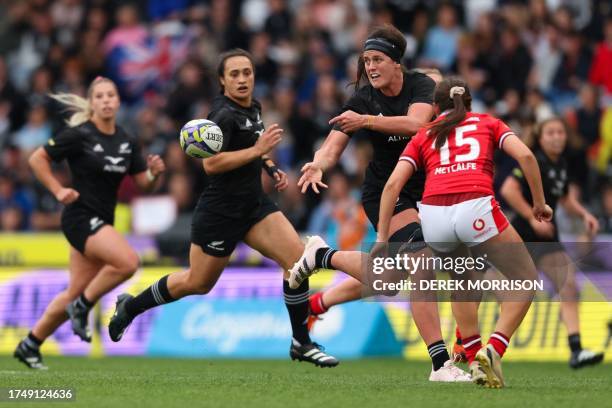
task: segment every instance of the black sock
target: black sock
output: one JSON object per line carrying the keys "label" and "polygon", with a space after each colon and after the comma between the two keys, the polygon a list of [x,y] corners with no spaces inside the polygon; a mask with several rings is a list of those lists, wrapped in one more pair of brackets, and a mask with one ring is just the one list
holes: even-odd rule
{"label": "black sock", "polygon": [[297,289],[291,289],[287,281],[283,279],[283,288],[285,304],[289,313],[292,329],[294,339],[301,344],[310,344],[311,340],[308,332],[307,323],[309,315],[309,282],[307,278]]}
{"label": "black sock", "polygon": [[316,251],[315,258],[315,264],[317,268],[336,269],[332,266],[331,257],[338,251],[331,248],[327,247],[325,248],[320,248]]}
{"label": "black sock", "polygon": [[44,340],[41,340],[34,336],[32,332],[30,331],[23,341],[25,345],[29,348],[33,350],[38,350],[40,346],[41,346]]}
{"label": "black sock", "polygon": [[432,361],[434,371],[436,371],[443,366],[446,361],[450,360],[450,357],[446,348],[446,346],[443,340],[441,340],[428,345],[428,352]]}
{"label": "black sock", "polygon": [[568,336],[568,341],[571,352],[578,352],[582,350],[580,335],[578,332],[574,334]]}
{"label": "black sock", "polygon": [[157,306],[172,302],[176,300],[170,294],[167,285],[168,274],[153,284],[138,295],[125,303],[125,310],[132,318],[142,313],[147,310]]}
{"label": "black sock", "polygon": [[91,309],[94,305],[94,303],[88,300],[84,295],[85,294],[81,294],[75,301],[78,306],[85,309]]}

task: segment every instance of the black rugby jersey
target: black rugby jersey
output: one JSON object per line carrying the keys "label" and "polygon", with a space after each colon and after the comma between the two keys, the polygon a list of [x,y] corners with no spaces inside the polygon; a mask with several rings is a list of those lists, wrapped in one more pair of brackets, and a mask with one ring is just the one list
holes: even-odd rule
{"label": "black rugby jersey", "polygon": [[[258,203],[263,193],[261,178],[262,160],[258,158],[242,166],[220,174],[210,175],[208,179],[209,183],[203,192],[202,198],[207,205],[220,206],[229,209],[251,208]],[[249,108],[242,107],[225,96],[221,95],[215,98],[208,119],[216,123],[221,129],[223,133],[223,144],[221,152],[228,152],[242,150],[254,146],[258,138],[265,131],[261,116],[261,106],[259,102],[254,100]]]}
{"label": "black rugby jersey", "polygon": [[79,126],[65,129],[56,136],[50,139],[44,148],[51,158],[57,162],[66,158],[72,175],[72,187],[80,194],[78,200],[68,205],[64,211],[81,208],[89,210],[100,216],[106,223],[113,224],[118,189],[123,178],[128,174],[134,174],[146,171],[147,167],[145,160],[142,156],[140,147],[134,138],[130,137],[121,127],[117,126],[114,135],[102,134],[92,122],[87,122]]}
{"label": "black rugby jersey", "polygon": [[[435,82],[425,74],[411,71],[404,74],[402,89],[397,96],[390,97],[368,84],[360,88],[343,106],[342,111],[352,110],[357,113],[378,116],[405,116],[411,104],[416,103],[423,103],[432,104]],[[373,158],[368,167],[363,187],[364,195],[380,195],[400,156],[411,136],[392,135],[365,129],[361,129],[351,135],[366,138],[371,141],[374,153]],[[423,192],[425,176],[424,172],[418,170],[404,187],[403,192],[408,194],[416,200],[420,200]],[[336,130],[341,130],[337,125]]]}
{"label": "black rugby jersey", "polygon": [[[562,156],[556,163],[551,161],[540,149],[534,152],[538,162],[541,174],[546,203],[555,211],[559,199],[565,196],[568,192],[568,182],[567,165],[566,161]],[[521,169],[515,166],[511,174],[520,183],[523,196],[531,206],[533,204],[530,189]]]}

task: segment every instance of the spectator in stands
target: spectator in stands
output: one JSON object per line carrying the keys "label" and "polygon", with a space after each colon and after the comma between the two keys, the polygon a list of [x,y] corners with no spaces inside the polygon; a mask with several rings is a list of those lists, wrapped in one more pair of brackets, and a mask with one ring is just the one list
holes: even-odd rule
{"label": "spectator in stands", "polygon": [[612,63],[612,16],[609,16],[605,22],[604,29],[604,40],[598,44],[595,53],[589,76],[590,81],[594,84],[603,88],[606,95],[608,95],[608,104],[612,96],[612,75],[611,71]]}
{"label": "spectator in stands", "polygon": [[32,212],[33,206],[31,195],[28,191],[18,186],[15,176],[7,172],[2,172],[0,175],[0,213],[2,217],[3,230],[5,227],[11,230],[25,230],[29,229],[30,223],[30,216]]}
{"label": "spectator in stands", "polygon": [[453,5],[449,3],[444,3],[438,8],[437,17],[437,25],[431,28],[427,34],[424,45],[424,51],[421,59],[419,65],[430,67],[436,67],[443,71],[448,71],[455,58],[457,49],[457,42],[461,33],[461,29],[458,24],[456,11]]}

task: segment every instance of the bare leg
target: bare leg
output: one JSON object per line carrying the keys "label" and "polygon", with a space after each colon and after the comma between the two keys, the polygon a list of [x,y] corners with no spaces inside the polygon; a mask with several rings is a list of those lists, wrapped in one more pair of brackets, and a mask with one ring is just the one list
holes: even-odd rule
{"label": "bare leg", "polygon": [[137,254],[129,245],[126,239],[111,226],[105,226],[87,240],[85,249],[85,253],[88,258],[97,260],[105,265],[89,284],[83,293],[86,299],[93,303],[97,301],[100,297],[107,293],[132,276],[136,271],[139,265],[139,259]]}
{"label": "bare leg", "polygon": [[68,317],[65,311],[68,304],[79,296],[96,275],[101,267],[100,263],[90,260],[84,256],[74,248],[70,248],[70,278],[68,288],[56,296],[47,307],[41,317],[33,327],[32,332],[38,339],[43,340],[52,334]]}

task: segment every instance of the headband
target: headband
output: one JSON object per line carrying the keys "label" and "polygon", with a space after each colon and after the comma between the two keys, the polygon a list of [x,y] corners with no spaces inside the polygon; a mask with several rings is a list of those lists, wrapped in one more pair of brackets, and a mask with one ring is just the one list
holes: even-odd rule
{"label": "headband", "polygon": [[377,37],[378,38],[371,38],[365,41],[364,47],[364,51],[372,50],[376,50],[382,52],[388,56],[394,61],[398,63],[400,62],[404,52],[397,47],[397,46],[386,39]]}

